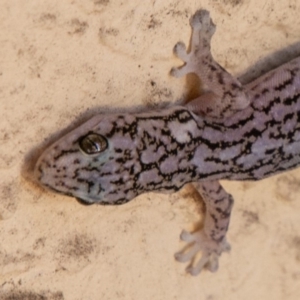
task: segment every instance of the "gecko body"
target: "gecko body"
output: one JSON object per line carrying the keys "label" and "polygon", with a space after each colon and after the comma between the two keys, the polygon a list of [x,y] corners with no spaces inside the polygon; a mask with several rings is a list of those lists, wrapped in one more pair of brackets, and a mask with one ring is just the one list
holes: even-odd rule
{"label": "gecko body", "polygon": [[214,271],[218,268],[218,256],[229,249],[226,236],[233,201],[232,196],[225,191],[219,183],[219,179],[238,180],[258,180],[297,167],[300,163],[300,58],[297,58],[244,86],[215,62],[210,53],[210,41],[215,29],[207,11],[201,9],[190,19],[193,30],[190,53],[186,52],[184,44],[178,43],[173,51],[186,63],[182,68],[172,68],[171,74],[178,77],[190,73],[195,73],[199,76],[206,88],[206,93],[184,105],[172,106],[164,109],[132,114],[99,114],[63,137],[48,148],[37,161],[35,168],[35,176],[44,185],[52,190],[78,198],[87,203],[112,204],[121,204],[129,201],[138,195],[150,191],[173,193],[188,183],[192,182],[206,203],[206,215],[203,229],[193,233],[183,232],[181,238],[190,244],[189,251],[176,254],[178,261],[192,261],[198,251],[202,251],[202,257],[196,265],[189,266],[188,271],[195,276],[204,268]]}

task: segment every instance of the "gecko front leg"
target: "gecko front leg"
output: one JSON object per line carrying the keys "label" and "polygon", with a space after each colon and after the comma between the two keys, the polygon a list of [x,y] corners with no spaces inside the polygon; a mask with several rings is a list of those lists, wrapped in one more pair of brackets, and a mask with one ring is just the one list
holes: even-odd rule
{"label": "gecko front leg", "polygon": [[[233,204],[233,197],[224,190],[218,181],[207,181],[209,182],[197,183],[194,185],[202,196],[206,206],[205,220],[203,228],[193,233],[183,231],[181,235],[182,240],[188,243],[184,250],[176,254],[175,257],[178,261],[183,262],[191,261],[191,265],[187,269],[188,272],[193,275],[198,275],[204,267],[214,273],[218,268],[218,257],[224,252],[230,250],[230,246],[226,240],[226,234],[229,224],[231,211]],[[198,263],[192,266],[193,260],[195,259],[198,252],[202,252],[202,255]],[[185,251],[187,247],[189,249]]]}
{"label": "gecko front leg", "polygon": [[210,47],[211,39],[215,31],[216,27],[209,16],[209,12],[205,10],[198,10],[190,20],[190,24],[193,31],[191,41],[191,51],[187,53],[185,45],[181,42],[177,43],[174,48],[174,53],[186,63],[182,68],[173,68],[170,74],[176,77],[180,77],[190,73],[195,73],[201,80],[204,86],[205,93],[199,97],[186,104],[186,107],[196,114],[214,118],[225,118],[247,107],[250,103],[241,83],[217,63],[212,57]]}

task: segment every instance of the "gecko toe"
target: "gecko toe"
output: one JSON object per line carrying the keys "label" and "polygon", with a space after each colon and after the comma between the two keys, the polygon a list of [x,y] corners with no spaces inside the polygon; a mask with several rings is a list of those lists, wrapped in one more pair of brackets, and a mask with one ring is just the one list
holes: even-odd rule
{"label": "gecko toe", "polygon": [[174,54],[179,58],[185,62],[188,61],[188,57],[189,57],[186,50],[186,46],[183,42],[179,42],[174,46],[173,50]]}
{"label": "gecko toe", "polygon": [[191,26],[194,30],[198,30],[202,32],[202,34],[206,35],[210,38],[215,33],[216,27],[212,20],[208,11],[204,10],[200,10],[196,12],[190,20],[190,24]]}

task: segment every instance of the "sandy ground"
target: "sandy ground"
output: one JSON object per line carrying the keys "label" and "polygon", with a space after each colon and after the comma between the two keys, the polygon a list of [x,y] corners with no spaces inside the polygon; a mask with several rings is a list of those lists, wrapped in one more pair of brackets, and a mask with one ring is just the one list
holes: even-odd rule
{"label": "sandy ground", "polygon": [[0,299],[149,299],[246,300],[250,299],[295,300],[300,298],[300,171],[289,172],[260,182],[224,182],[224,186],[236,199],[228,237],[233,250],[221,256],[219,272],[213,274],[205,271],[195,278],[185,273],[185,265],[176,262],[172,256],[184,245],[178,238],[182,228],[191,230],[203,216],[201,212],[202,205],[188,186],[176,194],[166,195],[147,193],[121,207],[83,206],[73,199],[45,191],[27,179],[24,165],[31,162],[40,149],[62,131],[82,118],[105,109],[143,107],[178,101],[189,94],[186,79],[171,78],[168,73],[172,66],[182,64],[171,52],[178,39],[188,43],[190,35],[189,18],[199,7],[208,9],[218,27],[213,42],[213,53],[216,59],[232,73],[238,74],[265,56],[300,40],[300,2],[296,0],[265,1],[227,0],[196,1],[146,0],[141,1],[83,0],[64,1],[58,0],[1,0],[0,5],[0,216]]}

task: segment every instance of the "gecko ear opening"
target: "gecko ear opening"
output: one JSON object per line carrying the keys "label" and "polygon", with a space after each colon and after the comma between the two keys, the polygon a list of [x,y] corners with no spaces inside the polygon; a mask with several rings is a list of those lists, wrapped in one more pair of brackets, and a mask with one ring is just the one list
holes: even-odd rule
{"label": "gecko ear opening", "polygon": [[108,147],[108,143],[106,139],[106,138],[101,135],[91,132],[86,135],[80,138],[79,141],[79,147],[81,151],[85,154],[90,156],[94,156],[99,154],[105,151]]}

